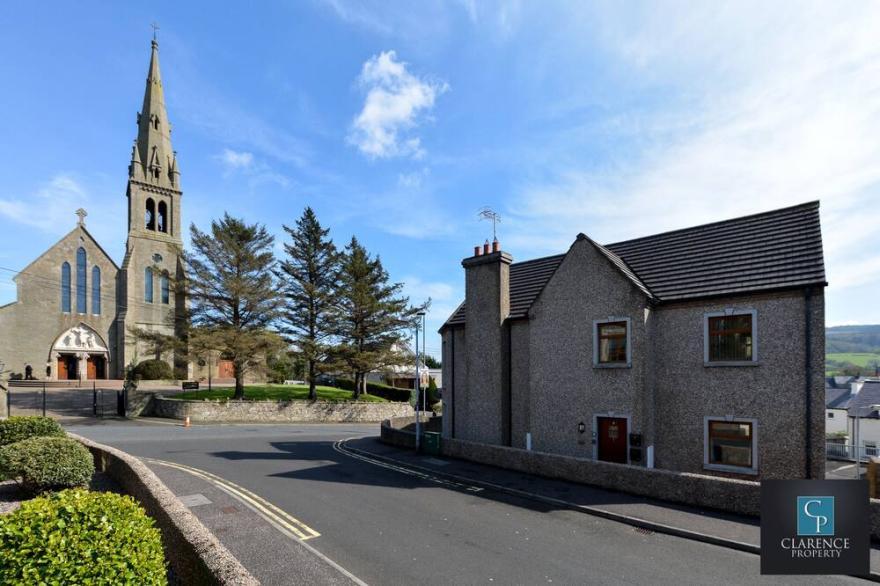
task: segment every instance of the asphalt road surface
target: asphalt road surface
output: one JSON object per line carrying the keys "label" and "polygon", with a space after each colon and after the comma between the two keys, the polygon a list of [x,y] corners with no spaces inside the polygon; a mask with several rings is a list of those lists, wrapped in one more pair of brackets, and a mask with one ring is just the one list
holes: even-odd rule
{"label": "asphalt road surface", "polygon": [[[757,555],[661,534],[644,534],[631,526],[487,490],[440,483],[351,457],[333,448],[339,439],[376,435],[377,425],[227,425],[183,427],[143,422],[109,421],[70,427],[72,431],[138,456],[180,464],[171,472],[182,475],[189,466],[218,476],[274,505],[320,535],[303,542],[281,532],[224,530],[218,537],[226,543],[242,539],[265,554],[319,556],[366,584],[823,584],[859,581],[848,577],[760,576]],[[264,573],[263,583],[303,583],[294,576],[278,576]]]}

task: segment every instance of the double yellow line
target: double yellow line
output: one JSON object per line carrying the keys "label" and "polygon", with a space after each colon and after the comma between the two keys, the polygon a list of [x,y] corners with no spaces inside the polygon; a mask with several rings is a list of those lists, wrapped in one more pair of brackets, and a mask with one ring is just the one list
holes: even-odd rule
{"label": "double yellow line", "polygon": [[305,541],[320,536],[318,532],[268,501],[241,486],[206,471],[192,467],[176,463],[149,458],[143,459],[148,462],[180,470],[205,480],[244,503],[280,530],[288,533],[301,541]]}

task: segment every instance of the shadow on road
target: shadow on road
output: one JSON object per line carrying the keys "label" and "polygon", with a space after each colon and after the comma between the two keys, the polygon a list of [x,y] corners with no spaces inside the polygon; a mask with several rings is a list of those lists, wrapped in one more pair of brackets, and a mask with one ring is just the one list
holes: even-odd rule
{"label": "shadow on road", "polygon": [[[679,523],[683,515],[697,528],[723,523],[733,535],[745,538],[760,527],[757,519],[723,512],[700,509],[569,482],[536,476],[459,460],[418,457],[410,451],[384,445],[375,436],[348,440],[347,446],[388,457],[433,471],[426,474],[409,474],[359,460],[333,450],[333,442],[326,441],[270,442],[273,451],[213,451],[214,456],[234,461],[249,460],[263,460],[299,462],[314,462],[319,465],[303,466],[270,476],[318,482],[388,487],[412,490],[435,484],[476,497],[541,512],[571,510],[577,506],[600,507],[626,514],[643,511],[660,522]],[[526,496],[520,496],[483,486],[470,485],[467,481],[447,478],[448,474],[498,485],[567,502],[556,504]]]}

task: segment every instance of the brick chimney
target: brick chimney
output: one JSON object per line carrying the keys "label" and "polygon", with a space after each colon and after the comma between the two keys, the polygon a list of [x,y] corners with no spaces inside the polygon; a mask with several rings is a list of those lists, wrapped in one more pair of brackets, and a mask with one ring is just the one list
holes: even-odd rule
{"label": "brick chimney", "polygon": [[461,261],[465,270],[466,290],[466,316],[465,334],[467,365],[467,386],[466,397],[458,396],[464,401],[457,401],[456,411],[468,410],[467,421],[474,423],[462,434],[457,435],[463,439],[503,445],[507,434],[505,408],[507,408],[506,379],[508,355],[506,330],[503,323],[510,311],[510,299],[509,276],[512,257],[497,245],[485,244],[480,252]]}

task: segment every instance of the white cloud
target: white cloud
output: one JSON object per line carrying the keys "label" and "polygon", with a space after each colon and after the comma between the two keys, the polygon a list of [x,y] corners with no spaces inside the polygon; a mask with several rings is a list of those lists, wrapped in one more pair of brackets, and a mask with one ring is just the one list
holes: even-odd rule
{"label": "white cloud", "polygon": [[88,208],[89,199],[84,189],[73,177],[60,173],[50,180],[29,197],[0,199],[0,215],[15,222],[53,233],[64,232],[73,228],[76,221],[74,213],[79,207]]}
{"label": "white cloud", "polygon": [[801,11],[773,5],[758,10],[735,3],[718,10],[715,5],[653,8],[637,13],[604,14],[598,21],[598,35],[612,67],[637,80],[635,90],[663,95],[646,111],[626,111],[628,128],[638,128],[638,139],[626,152],[604,152],[601,162],[572,160],[571,153],[584,141],[585,129],[574,129],[562,139],[543,145],[550,167],[521,182],[506,217],[505,243],[540,252],[563,251],[581,230],[605,243],[779,207],[821,199],[827,273],[833,291],[880,280],[880,253],[871,227],[880,224],[880,59],[880,37],[876,34],[880,5],[865,5],[862,12],[833,4],[815,5]]}
{"label": "white cloud", "polygon": [[422,187],[424,181],[429,174],[429,168],[424,168],[420,170],[407,173],[398,174],[398,186],[402,188],[411,189],[417,189]]}
{"label": "white cloud", "polygon": [[217,157],[223,164],[227,170],[234,170],[247,169],[253,166],[254,162],[254,157],[252,153],[243,151],[239,152],[227,148]]}
{"label": "white cloud", "polygon": [[394,50],[375,55],[365,62],[357,81],[367,91],[362,111],[354,118],[347,140],[370,158],[412,157],[420,159],[424,154],[420,138],[412,134],[413,130],[429,116],[438,96],[448,90],[448,83],[436,80],[417,77],[408,71],[406,63],[398,60]]}

